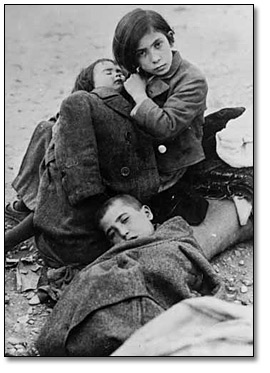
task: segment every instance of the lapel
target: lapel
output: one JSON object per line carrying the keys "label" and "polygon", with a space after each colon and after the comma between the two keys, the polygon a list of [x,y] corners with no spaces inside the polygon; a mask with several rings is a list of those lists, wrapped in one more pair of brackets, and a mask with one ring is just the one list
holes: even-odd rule
{"label": "lapel", "polygon": [[159,78],[155,78],[149,82],[147,88],[147,95],[151,98],[153,98],[160,95],[165,92],[169,90],[169,85]]}
{"label": "lapel", "polygon": [[94,89],[90,94],[94,94],[104,101],[104,103],[114,111],[119,113],[120,114],[129,118],[130,120],[130,113],[133,107],[133,105],[126,100],[123,96],[112,89],[103,87],[102,87]]}

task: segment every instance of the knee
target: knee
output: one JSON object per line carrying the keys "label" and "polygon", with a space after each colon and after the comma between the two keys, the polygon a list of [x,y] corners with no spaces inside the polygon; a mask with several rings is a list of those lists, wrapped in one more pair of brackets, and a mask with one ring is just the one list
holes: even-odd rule
{"label": "knee", "polygon": [[41,121],[36,127],[34,133],[40,136],[45,133],[51,133],[54,123],[50,121]]}

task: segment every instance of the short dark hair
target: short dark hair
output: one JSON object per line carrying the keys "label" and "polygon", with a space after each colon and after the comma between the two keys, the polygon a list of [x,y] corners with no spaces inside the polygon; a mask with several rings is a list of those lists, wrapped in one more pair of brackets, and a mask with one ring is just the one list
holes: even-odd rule
{"label": "short dark hair", "polygon": [[105,62],[113,62],[111,63],[116,64],[117,63],[113,60],[108,58],[102,58],[97,60],[85,68],[83,68],[76,78],[74,86],[72,90],[72,94],[73,93],[80,90],[91,92],[95,87],[94,76],[93,74],[95,66],[100,63]]}
{"label": "short dark hair", "polygon": [[136,210],[140,211],[143,205],[139,200],[132,196],[127,194],[120,194],[115,196],[108,199],[98,210],[95,217],[96,224],[99,228],[100,226],[100,222],[110,207],[117,201],[121,201],[123,204],[131,206]]}
{"label": "short dark hair", "polygon": [[113,41],[113,51],[114,57],[119,65],[124,67],[129,73],[135,73],[138,66],[137,58],[135,53],[140,40],[148,33],[152,30],[163,33],[167,38],[170,44],[173,45],[174,41],[174,32],[165,19],[158,13],[154,11],[137,8],[125,15],[119,22],[115,30]]}

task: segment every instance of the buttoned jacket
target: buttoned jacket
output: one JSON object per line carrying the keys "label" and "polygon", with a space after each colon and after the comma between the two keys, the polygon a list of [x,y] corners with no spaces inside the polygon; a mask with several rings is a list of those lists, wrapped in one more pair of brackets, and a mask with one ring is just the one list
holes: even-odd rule
{"label": "buttoned jacket", "polygon": [[202,73],[197,68],[187,61],[181,58],[180,53],[174,50],[172,65],[168,73],[161,78],[157,76],[151,78],[147,85],[146,91],[149,98],[144,100],[136,109],[133,116],[140,128],[155,139],[155,151],[160,173],[169,173],[194,164],[204,159],[204,154],[201,142],[203,133],[204,113],[206,109],[207,83]]}
{"label": "buttoned jacket", "polygon": [[99,88],[89,93],[80,91],[71,95],[63,102],[60,110],[59,125],[57,130],[55,147],[56,151],[56,162],[62,175],[62,183],[71,204],[75,205],[87,197],[102,193],[108,188],[116,193],[129,193],[144,201],[157,193],[159,185],[159,176],[151,138],[135,126],[130,114],[133,105],[113,89]]}

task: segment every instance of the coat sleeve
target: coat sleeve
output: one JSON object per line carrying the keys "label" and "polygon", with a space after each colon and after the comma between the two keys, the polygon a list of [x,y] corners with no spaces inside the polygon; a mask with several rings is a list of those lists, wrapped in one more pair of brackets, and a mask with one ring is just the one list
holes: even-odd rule
{"label": "coat sleeve", "polygon": [[85,92],[76,92],[63,101],[60,110],[60,115],[56,124],[57,128],[55,139],[55,147],[56,163],[62,177],[62,184],[72,207],[87,198],[104,192],[104,187],[102,183],[99,166],[97,145],[94,128],[92,121],[92,117],[91,107],[88,94]]}
{"label": "coat sleeve", "polygon": [[169,96],[161,109],[153,100],[149,98],[144,100],[137,108],[133,116],[140,128],[153,137],[159,140],[164,140],[172,138],[188,128],[196,116],[205,110],[206,106],[207,84],[205,78],[197,78],[177,87],[171,96]]}

